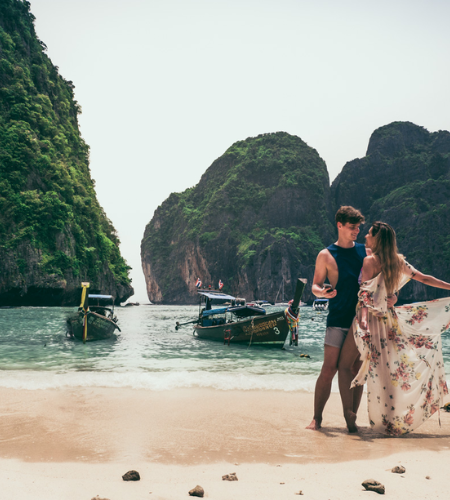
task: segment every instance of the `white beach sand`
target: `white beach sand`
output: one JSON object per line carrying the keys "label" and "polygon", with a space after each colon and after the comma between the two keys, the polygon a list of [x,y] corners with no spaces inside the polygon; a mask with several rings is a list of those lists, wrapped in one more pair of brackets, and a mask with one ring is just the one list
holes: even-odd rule
{"label": "white beach sand", "polygon": [[[401,438],[388,438],[370,433],[364,399],[359,417],[360,433],[350,436],[345,429],[338,395],[333,393],[326,409],[323,431],[316,432],[305,429],[312,416],[313,395],[308,393],[257,391],[217,391],[209,389],[185,389],[157,392],[137,389],[84,389],[28,391],[24,390],[0,389],[2,405],[0,424],[0,499],[89,500],[96,496],[116,500],[190,498],[187,492],[198,484],[205,489],[205,498],[222,500],[235,499],[272,499],[297,498],[296,493],[302,490],[304,499],[356,499],[377,496],[372,492],[365,492],[361,484],[365,479],[375,479],[386,486],[386,496],[398,499],[449,498],[448,465],[450,461],[450,413],[441,412],[441,428],[436,414],[412,435]],[[136,482],[123,482],[121,475],[132,469],[139,471],[142,480]],[[222,481],[222,476],[235,471],[239,480],[235,482]],[[389,469],[400,464],[407,468],[404,474],[392,474]]]}

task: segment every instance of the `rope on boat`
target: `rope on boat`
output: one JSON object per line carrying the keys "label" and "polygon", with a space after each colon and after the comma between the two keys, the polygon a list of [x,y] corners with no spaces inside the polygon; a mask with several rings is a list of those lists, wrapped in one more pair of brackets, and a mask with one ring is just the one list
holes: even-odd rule
{"label": "rope on boat", "polygon": [[86,296],[87,292],[87,288],[89,288],[90,284],[89,282],[82,282],[82,294],[80,306],[80,309],[82,309],[84,314],[83,319],[83,328],[82,337],[83,343],[85,343],[87,339],[87,328],[88,324],[87,317],[89,312],[89,306],[88,301]]}
{"label": "rope on boat", "polygon": [[250,348],[252,340],[254,329],[254,317],[252,317],[251,324],[251,335],[249,344],[247,348],[248,349]]}
{"label": "rope on boat", "polygon": [[294,343],[298,346],[298,327],[300,319],[300,314],[296,315],[290,305],[285,311],[285,318],[288,325],[290,336],[290,346]]}

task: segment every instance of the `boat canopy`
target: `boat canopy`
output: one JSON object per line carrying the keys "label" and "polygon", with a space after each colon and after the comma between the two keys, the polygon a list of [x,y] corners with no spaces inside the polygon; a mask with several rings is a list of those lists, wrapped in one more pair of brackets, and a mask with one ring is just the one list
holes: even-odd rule
{"label": "boat canopy", "polygon": [[211,303],[215,303],[218,304],[235,300],[235,297],[234,297],[230,295],[218,292],[203,291],[199,291],[198,294],[205,297],[211,301]]}
{"label": "boat canopy", "polygon": [[98,304],[103,303],[103,304],[110,303],[114,303],[114,297],[110,295],[90,294],[88,296],[90,301],[92,298],[92,300],[97,301]]}
{"label": "boat canopy", "polygon": [[202,316],[205,317],[217,314],[224,314],[227,312],[228,308],[224,307],[226,308],[219,308],[207,310],[203,310],[202,312]]}
{"label": "boat canopy", "polygon": [[266,315],[266,310],[261,307],[245,305],[246,306],[236,306],[217,308],[208,310],[204,309],[201,314],[203,318],[210,316],[228,313],[226,312],[232,313],[241,318],[246,317],[261,315]]}
{"label": "boat canopy", "polygon": [[246,317],[260,315],[264,315],[266,314],[266,310],[260,307],[254,306],[244,305],[246,306],[240,306],[228,307],[227,311],[232,313],[239,317]]}

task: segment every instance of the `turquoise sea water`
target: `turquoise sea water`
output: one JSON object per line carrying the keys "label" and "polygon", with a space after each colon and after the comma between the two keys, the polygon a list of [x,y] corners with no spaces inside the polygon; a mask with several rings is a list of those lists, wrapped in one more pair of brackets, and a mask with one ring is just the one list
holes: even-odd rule
{"label": "turquoise sea water", "polygon": [[[67,338],[65,319],[75,308],[18,308],[0,309],[0,387],[34,389],[87,386],[146,388],[154,390],[166,390],[178,387],[209,387],[222,390],[237,389],[271,389],[291,391],[299,390],[312,391],[322,363],[326,313],[314,311],[310,306],[301,308],[299,347],[282,349],[278,347],[225,345],[219,342],[196,339],[192,334],[193,330],[189,324],[176,332],[174,323],[188,321],[199,313],[196,306],[141,306],[137,307],[115,308],[122,332],[115,339],[84,343]],[[450,372],[450,336],[448,331],[443,337],[444,358],[448,375]],[[300,357],[301,352],[309,354],[310,359]]]}

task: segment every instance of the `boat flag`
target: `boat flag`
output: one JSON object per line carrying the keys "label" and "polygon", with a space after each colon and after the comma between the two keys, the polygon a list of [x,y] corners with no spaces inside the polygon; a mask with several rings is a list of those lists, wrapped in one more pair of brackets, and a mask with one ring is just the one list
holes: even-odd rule
{"label": "boat flag", "polygon": [[195,285],[197,288],[200,288],[202,284],[202,280],[201,282],[200,278],[198,278]]}
{"label": "boat flag", "polygon": [[218,286],[220,291],[223,287],[223,283],[219,278],[219,285]]}

